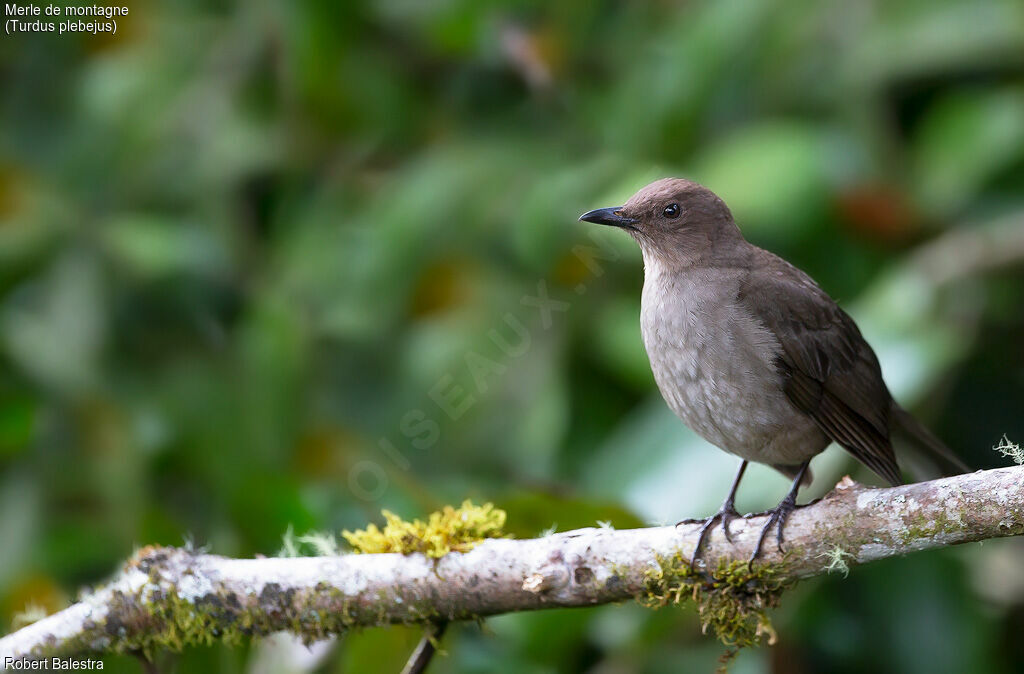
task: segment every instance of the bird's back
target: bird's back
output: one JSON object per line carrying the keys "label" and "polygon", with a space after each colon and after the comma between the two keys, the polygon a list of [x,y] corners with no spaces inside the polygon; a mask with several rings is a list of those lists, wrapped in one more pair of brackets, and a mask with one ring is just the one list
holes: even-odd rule
{"label": "bird's back", "polygon": [[738,288],[737,301],[763,324],[779,342],[780,349],[775,362],[782,391],[794,406],[813,420],[824,433],[889,482],[898,484],[901,480],[890,439],[890,422],[893,400],[884,382],[877,358],[852,319],[805,273],[770,252],[757,249]]}

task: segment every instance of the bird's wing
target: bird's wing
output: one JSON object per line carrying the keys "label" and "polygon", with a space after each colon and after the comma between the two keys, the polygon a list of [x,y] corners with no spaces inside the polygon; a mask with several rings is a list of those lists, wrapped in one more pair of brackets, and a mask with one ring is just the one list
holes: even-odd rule
{"label": "bird's wing", "polygon": [[781,346],[776,361],[785,394],[795,406],[810,416],[827,435],[876,473],[894,485],[902,482],[890,440],[889,419],[893,399],[884,383],[876,356],[851,318],[805,274],[780,258],[769,254],[762,265],[755,266],[740,285],[738,301],[773,333]]}

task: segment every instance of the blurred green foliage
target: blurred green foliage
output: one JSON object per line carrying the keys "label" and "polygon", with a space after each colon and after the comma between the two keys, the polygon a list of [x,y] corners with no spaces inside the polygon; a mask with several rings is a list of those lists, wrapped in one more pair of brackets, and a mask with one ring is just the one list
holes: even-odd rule
{"label": "blurred green foliage", "polygon": [[[467,498],[497,503],[518,537],[608,521],[620,528],[711,512],[727,489],[734,461],[693,437],[666,409],[653,384],[638,335],[641,260],[629,238],[574,222],[581,211],[619,203],[647,181],[670,173],[700,179],[724,197],[749,237],[803,266],[854,315],[878,350],[892,390],[976,467],[995,465],[998,438],[1024,439],[1024,276],[1019,265],[976,265],[940,282],[984,241],[1001,253],[1024,225],[1024,7],[1016,0],[872,2],[750,0],[638,3],[487,0],[253,2],[136,2],[114,36],[6,35],[0,49],[0,627],[31,602],[56,610],[84,584],[100,582],[141,543],[181,544],[186,535],[224,555],[273,554],[290,524],[298,532],[362,527],[384,507],[410,518]],[[804,584],[786,596],[775,620],[781,644],[740,654],[734,672],[1007,672],[1024,670],[1024,549],[1017,540],[894,560]],[[621,606],[502,617],[451,630],[435,672],[708,672],[722,651],[689,613]],[[323,671],[396,671],[416,640],[415,630],[397,628],[346,635]],[[193,650],[177,658],[180,671],[239,671],[258,665],[259,651]],[[740,492],[741,508],[769,506],[785,491],[785,479],[757,471]],[[815,462],[818,494],[856,466],[833,449]],[[951,259],[914,253],[925,241],[963,234]],[[545,294],[560,303],[547,315],[536,306]],[[110,659],[107,666],[137,672],[131,660]]]}

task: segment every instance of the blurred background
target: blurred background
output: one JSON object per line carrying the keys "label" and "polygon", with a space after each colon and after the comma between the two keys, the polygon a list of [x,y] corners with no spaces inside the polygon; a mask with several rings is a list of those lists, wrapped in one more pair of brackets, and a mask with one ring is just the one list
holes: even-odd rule
{"label": "blurred background", "polygon": [[[133,2],[116,35],[15,34],[0,46],[0,633],[27,607],[59,610],[83,587],[104,581],[142,543],[181,545],[187,539],[225,556],[275,555],[289,526],[297,533],[363,526],[386,507],[410,518],[468,497],[507,509],[510,530],[520,537],[604,523],[631,528],[715,512],[737,463],[694,436],[667,410],[654,385],[638,331],[642,260],[629,236],[575,221],[587,209],[620,204],[639,187],[665,174],[699,179],[729,202],[747,237],[802,266],[855,317],[878,352],[892,392],[976,468],[1003,465],[992,445],[1024,438],[1024,7],[1018,0],[873,2],[749,0],[626,2],[455,0],[255,2]],[[1005,540],[890,560],[801,584],[774,614],[780,644],[741,653],[733,672],[1024,672],[1024,545]],[[432,672],[710,672],[724,647],[701,632],[694,612],[621,606],[500,617],[451,629]],[[316,666],[323,672],[398,672],[420,634],[394,627],[346,635]],[[169,661],[180,671],[300,671],[278,648],[193,649]],[[845,472],[874,485],[877,480],[835,447],[814,462],[816,481],[803,497],[824,494]],[[745,512],[774,505],[787,489],[786,479],[765,469],[746,479],[737,504]],[[109,657],[107,670],[140,672],[132,657]]]}

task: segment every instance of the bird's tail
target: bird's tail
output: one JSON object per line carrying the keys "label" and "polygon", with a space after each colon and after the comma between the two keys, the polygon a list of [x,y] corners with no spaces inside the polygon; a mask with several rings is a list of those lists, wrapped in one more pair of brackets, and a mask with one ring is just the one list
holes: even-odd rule
{"label": "bird's tail", "polygon": [[[891,417],[891,426],[893,431],[912,445],[917,451],[910,462],[926,472],[938,472],[945,476],[964,473],[972,471],[963,460],[962,460],[929,430],[908,412],[894,402]],[[921,467],[922,463],[932,468]]]}

